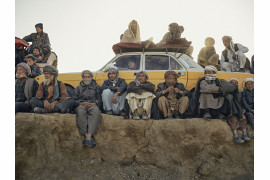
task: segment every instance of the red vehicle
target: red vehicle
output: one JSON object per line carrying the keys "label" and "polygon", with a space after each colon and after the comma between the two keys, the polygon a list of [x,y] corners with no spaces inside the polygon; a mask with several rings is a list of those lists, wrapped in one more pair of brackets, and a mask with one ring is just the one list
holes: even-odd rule
{"label": "red vehicle", "polygon": [[27,54],[27,47],[29,47],[30,46],[28,42],[24,41],[24,40],[17,37],[15,37],[15,66],[20,63],[24,61],[25,54],[26,56]]}

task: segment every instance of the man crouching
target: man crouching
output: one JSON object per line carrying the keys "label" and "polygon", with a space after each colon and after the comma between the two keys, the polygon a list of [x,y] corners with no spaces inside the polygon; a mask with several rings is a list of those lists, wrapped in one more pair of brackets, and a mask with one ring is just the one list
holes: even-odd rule
{"label": "man crouching", "polygon": [[151,111],[152,101],[155,97],[154,93],[155,85],[150,82],[146,81],[148,80],[148,74],[144,71],[140,71],[136,76],[136,77],[135,81],[130,82],[130,83],[127,88],[127,93],[126,99],[128,100],[128,104],[130,109],[130,112],[134,120],[135,118],[137,120],[141,118],[138,116],[142,116],[142,119],[147,120],[151,115]]}
{"label": "man crouching", "polygon": [[155,94],[158,99],[158,108],[163,114],[164,118],[172,118],[173,116],[176,118],[180,118],[185,112],[189,106],[189,102],[190,92],[183,87],[185,86],[181,83],[178,83],[177,80],[178,76],[176,72],[174,71],[167,71],[164,76],[165,80],[165,82],[163,83],[159,83]]}
{"label": "man crouching", "polygon": [[66,90],[65,84],[62,82],[57,80],[58,72],[58,70],[54,67],[50,65],[48,65],[43,68],[45,79],[39,86],[38,90],[36,94],[36,97],[33,97],[30,101],[31,106],[34,110],[35,113],[45,113],[54,112],[67,113],[71,110],[73,109],[74,101],[72,98],[68,97],[68,94]]}

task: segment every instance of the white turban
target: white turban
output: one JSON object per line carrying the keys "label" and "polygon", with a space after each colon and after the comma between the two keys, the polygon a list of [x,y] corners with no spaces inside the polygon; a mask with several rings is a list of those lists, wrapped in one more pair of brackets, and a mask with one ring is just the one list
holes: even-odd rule
{"label": "white turban", "polygon": [[24,68],[26,70],[27,74],[30,74],[31,73],[31,69],[28,64],[27,64],[23,62],[16,65],[18,66],[16,67],[20,66]]}
{"label": "white turban", "polygon": [[205,68],[205,72],[206,70],[210,70],[216,72],[217,72],[217,71],[216,67],[215,67],[211,65],[207,65]]}
{"label": "white turban", "polygon": [[253,78],[246,78],[245,81],[245,83],[249,81],[250,81],[254,82]]}
{"label": "white turban", "polygon": [[238,79],[234,78],[231,78],[229,81],[229,82],[233,80],[236,80],[238,83]]}

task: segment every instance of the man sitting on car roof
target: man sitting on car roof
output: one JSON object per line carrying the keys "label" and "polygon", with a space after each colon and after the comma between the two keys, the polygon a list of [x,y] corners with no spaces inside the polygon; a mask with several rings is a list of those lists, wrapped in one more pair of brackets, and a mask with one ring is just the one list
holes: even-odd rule
{"label": "man sitting on car roof", "polygon": [[164,118],[172,118],[173,116],[176,118],[180,118],[185,112],[189,106],[189,98],[191,95],[189,91],[185,89],[183,84],[177,82],[178,74],[174,71],[167,71],[164,76],[165,80],[165,82],[161,83],[158,84],[158,89],[157,89],[155,94],[158,99],[158,108],[163,114]]}
{"label": "man sitting on car roof", "polygon": [[63,82],[57,80],[58,72],[53,66],[48,65],[44,67],[44,73],[45,79],[39,86],[38,90],[36,94],[36,97],[33,97],[30,101],[30,103],[35,113],[43,113],[56,112],[67,113],[71,110],[73,109],[74,101],[72,98],[68,97],[68,96],[65,85]]}
{"label": "man sitting on car roof", "polygon": [[43,24],[41,23],[39,23],[35,25],[36,31],[38,33],[32,33],[29,35],[24,37],[23,40],[27,41],[28,42],[32,42],[31,46],[30,47],[29,53],[32,53],[33,52],[33,48],[36,47],[41,47],[41,46],[46,44],[46,45],[50,46],[50,43],[49,38],[47,33],[43,32]]}
{"label": "man sitting on car roof", "polygon": [[234,72],[245,72],[245,65],[247,61],[244,53],[246,53],[250,50],[248,48],[238,43],[233,43],[232,38],[233,37],[228,36],[224,36],[223,35],[222,40],[226,50],[222,51],[221,62],[221,70],[225,71]]}
{"label": "man sitting on car roof", "polygon": [[130,111],[130,114],[134,117],[132,118],[137,120],[141,118],[139,117],[142,116],[142,119],[146,119],[150,118],[151,114],[151,111],[152,101],[155,97],[154,93],[155,85],[148,81],[148,74],[144,71],[139,71],[141,72],[137,73],[135,81],[130,82],[130,83],[127,88],[127,93],[128,93],[126,97],[129,107]]}
{"label": "man sitting on car roof", "polygon": [[124,116],[124,112],[123,112],[125,100],[127,85],[124,79],[120,78],[119,77],[119,72],[118,70],[114,68],[110,68],[108,72],[108,79],[106,80],[104,80],[104,82],[101,88],[102,94],[102,96],[103,108],[106,114],[114,114],[119,115],[117,114],[121,113],[120,115]]}

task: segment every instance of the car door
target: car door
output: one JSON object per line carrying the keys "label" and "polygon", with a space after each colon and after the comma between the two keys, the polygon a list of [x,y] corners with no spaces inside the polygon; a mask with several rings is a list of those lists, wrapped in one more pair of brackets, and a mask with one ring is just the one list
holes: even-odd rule
{"label": "car door", "polygon": [[186,87],[187,81],[187,71],[185,68],[176,58],[169,54],[164,53],[164,54],[157,53],[157,54],[149,52],[145,52],[143,58],[143,69],[148,73],[149,77],[149,81],[153,83],[157,87],[158,84],[165,81],[164,76],[165,72],[169,70],[173,70],[174,71],[179,75],[178,82],[183,83]]}

